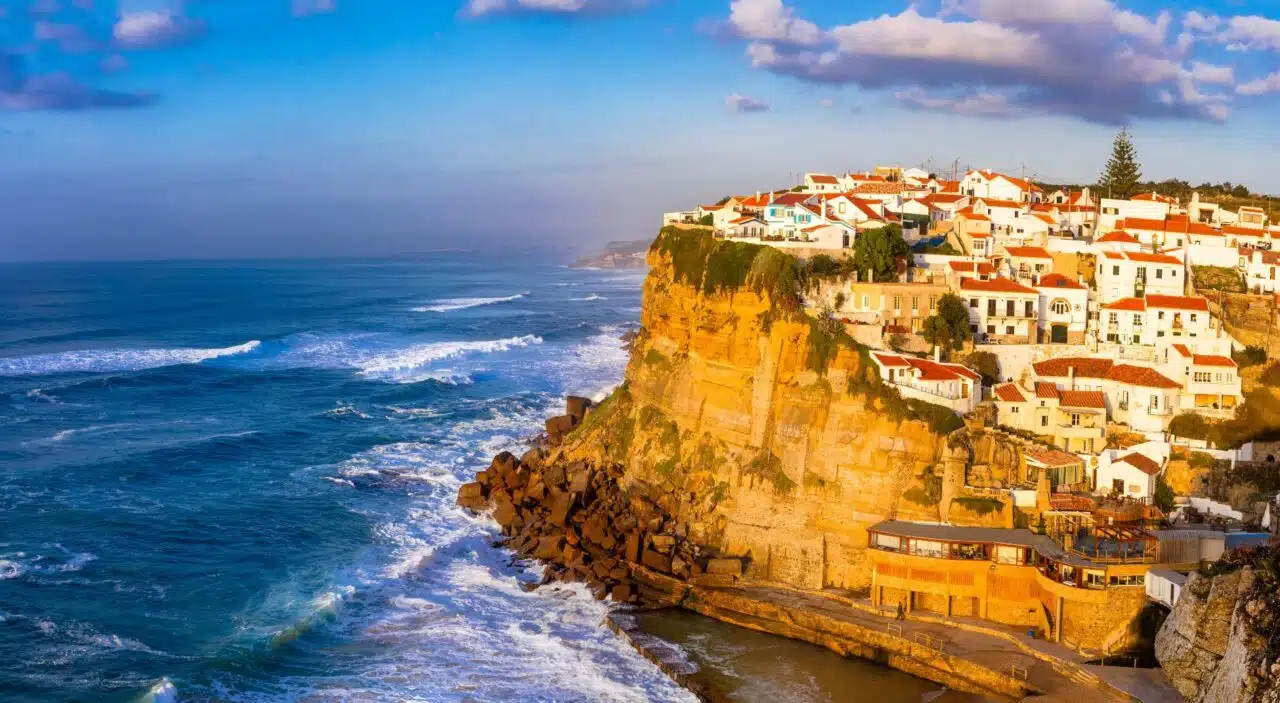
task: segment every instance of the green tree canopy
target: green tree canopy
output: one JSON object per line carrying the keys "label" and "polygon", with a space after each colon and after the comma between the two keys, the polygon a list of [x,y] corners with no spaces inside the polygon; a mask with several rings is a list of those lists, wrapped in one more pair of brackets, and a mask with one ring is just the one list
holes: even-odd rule
{"label": "green tree canopy", "polygon": [[1142,177],[1140,165],[1137,160],[1136,149],[1126,128],[1121,130],[1113,142],[1112,154],[1099,180],[1098,186],[1101,196],[1119,199],[1127,199],[1138,193],[1139,186]]}
{"label": "green tree canopy", "polygon": [[896,224],[892,224],[885,227],[865,231],[858,236],[854,248],[853,267],[860,275],[870,269],[874,281],[892,281],[897,279],[897,261],[910,255],[910,248],[904,239],[901,226]]}
{"label": "green tree canopy", "polygon": [[969,313],[965,301],[958,296],[948,293],[939,299],[936,313],[925,320],[921,334],[925,340],[946,350],[961,350],[966,342],[972,338]]}

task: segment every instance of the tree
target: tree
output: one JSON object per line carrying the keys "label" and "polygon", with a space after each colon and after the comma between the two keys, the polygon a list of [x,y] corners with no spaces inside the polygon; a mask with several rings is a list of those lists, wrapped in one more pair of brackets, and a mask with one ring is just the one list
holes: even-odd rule
{"label": "tree", "polygon": [[977,351],[968,356],[968,366],[982,377],[983,382],[988,386],[994,386],[1000,382],[999,359],[995,353],[987,351]]}
{"label": "tree", "polygon": [[702,226],[708,226],[706,227],[714,226],[714,218],[713,214],[709,213],[698,219],[698,224]]}
{"label": "tree", "polygon": [[962,298],[948,292],[939,299],[936,313],[925,320],[921,334],[925,340],[946,350],[960,351],[972,337],[968,308]]}
{"label": "tree", "polygon": [[910,254],[910,248],[903,237],[901,225],[892,224],[885,227],[865,231],[858,236],[854,248],[853,262],[854,270],[860,273],[872,271],[872,281],[892,281],[897,279],[898,261]]}
{"label": "tree", "polygon": [[1162,474],[1157,476],[1155,489],[1153,500],[1156,506],[1162,511],[1167,514],[1173,511],[1174,505],[1174,493],[1170,485],[1166,482],[1165,478]]}
{"label": "tree", "polygon": [[1098,183],[1099,190],[1106,198],[1127,199],[1137,193],[1142,174],[1140,165],[1137,160],[1136,150],[1127,129],[1122,129],[1113,142],[1112,154]]}

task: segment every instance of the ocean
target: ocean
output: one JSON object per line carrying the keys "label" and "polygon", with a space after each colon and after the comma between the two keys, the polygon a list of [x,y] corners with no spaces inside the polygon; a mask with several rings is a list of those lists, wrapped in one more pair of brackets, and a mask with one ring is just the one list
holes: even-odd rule
{"label": "ocean", "polygon": [[[621,336],[638,325],[643,271],[571,270],[556,264],[446,254],[406,260],[0,265],[0,701],[176,701],[683,702],[695,699],[601,624],[608,609],[578,585],[526,590],[542,571],[491,545],[500,535],[495,522],[455,507],[456,490],[502,450],[520,451],[570,393],[600,398],[621,381],[627,360]],[[678,615],[652,620],[741,701],[843,701],[854,687],[878,701],[916,701],[935,687],[894,671],[840,658],[808,645]]]}

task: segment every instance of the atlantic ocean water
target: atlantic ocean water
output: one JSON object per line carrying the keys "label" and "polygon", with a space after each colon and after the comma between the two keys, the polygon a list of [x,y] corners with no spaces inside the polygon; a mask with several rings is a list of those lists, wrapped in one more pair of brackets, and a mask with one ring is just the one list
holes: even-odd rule
{"label": "atlantic ocean water", "polygon": [[538,568],[509,564],[507,553],[491,548],[497,525],[454,507],[457,488],[502,449],[519,449],[569,393],[599,396],[620,381],[627,358],[620,337],[639,320],[641,272],[572,270],[555,265],[444,254],[409,260],[322,262],[136,263],[0,265],[0,700],[9,701],[383,701],[685,701],[690,696],[601,625],[606,606],[575,587],[526,593],[519,583],[539,579]]}

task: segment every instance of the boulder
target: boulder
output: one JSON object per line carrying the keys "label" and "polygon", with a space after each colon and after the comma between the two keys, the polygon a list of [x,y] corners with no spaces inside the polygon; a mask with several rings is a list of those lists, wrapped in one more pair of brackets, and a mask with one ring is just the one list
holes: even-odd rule
{"label": "boulder", "polygon": [[550,535],[540,539],[538,545],[533,554],[534,557],[541,560],[552,560],[562,555],[565,543],[563,535]]}
{"label": "boulder", "polygon": [[513,471],[517,468],[519,461],[510,451],[504,451],[496,456],[493,460],[490,468],[496,470],[498,474],[505,474]]}
{"label": "boulder", "polygon": [[641,549],[643,541],[643,536],[637,532],[632,532],[627,535],[625,543],[624,557],[628,562],[635,563],[639,562]]}
{"label": "boulder", "polygon": [[482,510],[487,506],[488,500],[483,496],[484,487],[482,483],[478,482],[463,484],[459,490],[457,501],[457,505],[476,511]]}
{"label": "boulder", "polygon": [[741,576],[743,572],[742,562],[740,559],[728,558],[719,558],[708,560],[706,568],[706,573],[712,575],[718,575]]}
{"label": "boulder", "polygon": [[621,583],[614,586],[610,594],[613,601],[617,603],[628,603],[632,601],[635,595],[635,589],[631,584]]}
{"label": "boulder", "polygon": [[574,426],[574,421],[572,417],[565,415],[551,418],[545,421],[545,427],[548,439],[553,446],[559,444],[565,434],[572,430]]}
{"label": "boulder", "polygon": [[671,566],[670,559],[666,556],[655,551],[646,549],[641,555],[641,563],[646,567],[666,573],[670,572]]}
{"label": "boulder", "polygon": [[584,493],[589,487],[592,474],[591,469],[584,464],[578,464],[570,468],[569,477],[569,491],[577,493]]}
{"label": "boulder", "polygon": [[670,552],[675,543],[675,537],[668,535],[654,535],[652,538],[652,548],[663,554]]}
{"label": "boulder", "polygon": [[550,524],[557,526],[564,526],[573,507],[575,496],[571,493],[560,493],[553,498],[551,512],[549,519]]}
{"label": "boulder", "polygon": [[587,411],[591,407],[592,403],[590,399],[578,396],[568,396],[566,399],[566,414],[574,419],[575,424],[580,423]]}
{"label": "boulder", "polygon": [[493,517],[502,527],[506,528],[516,524],[520,520],[514,505],[509,499],[496,502]]}

